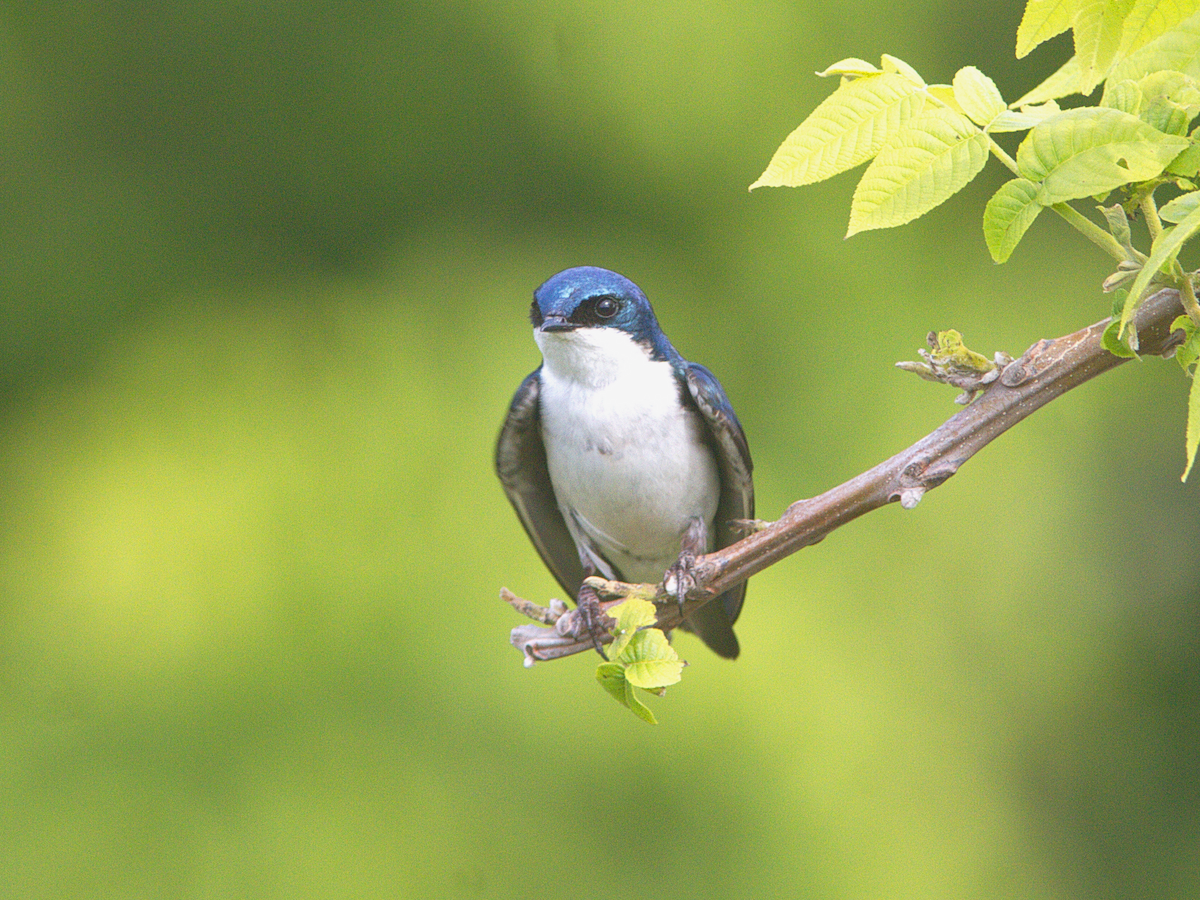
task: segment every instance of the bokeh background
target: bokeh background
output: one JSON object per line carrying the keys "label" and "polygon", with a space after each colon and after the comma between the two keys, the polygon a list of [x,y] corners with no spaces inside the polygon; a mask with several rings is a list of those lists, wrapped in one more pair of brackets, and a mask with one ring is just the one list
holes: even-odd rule
{"label": "bokeh background", "polygon": [[519,620],[496,597],[501,584],[538,600],[557,594],[491,474],[492,443],[513,388],[539,361],[524,317],[533,287],[566,265],[601,264],[628,274],[648,292],[676,346],[721,376],[752,439],[762,516],[836,484],[910,444],[954,412],[953,391],[895,371],[933,328],[957,327],[977,349],[1013,351],[1101,319],[1106,262],[1052,216],[1042,216],[1008,266],[992,265],[979,228],[983,202],[1005,176],[996,165],[955,201],[904,229],[843,240],[854,176],[800,190],[746,191],[778,144],[834,85],[812,75],[837,59],[895,54],[942,83],[976,63],[1016,98],[1070,54],[1063,38],[1018,65],[1012,55],[1021,3],[770,0],[731,4],[505,0],[462,3],[30,3],[0,5],[0,895],[16,898],[698,897],[1177,898],[1200,892],[1200,484],[1180,485],[1186,383],[1173,363],[1131,363],[1058,401],[988,448],[912,512],[882,509],[753,579],[739,629],[743,658],[728,664],[681,635],[686,680],[653,705],[663,725],[647,727],[604,695],[585,656],[525,670],[506,637]]}

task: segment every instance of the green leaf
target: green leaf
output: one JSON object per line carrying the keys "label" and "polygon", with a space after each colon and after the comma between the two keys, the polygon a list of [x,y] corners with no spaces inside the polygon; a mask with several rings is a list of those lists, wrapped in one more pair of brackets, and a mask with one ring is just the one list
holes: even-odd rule
{"label": "green leaf", "polygon": [[961,114],[965,113],[955,96],[954,89],[951,85],[928,85],[925,90],[926,95],[941,104]]}
{"label": "green leaf", "polygon": [[1200,111],[1200,88],[1194,78],[1179,72],[1164,71],[1148,74],[1137,83],[1142,99],[1141,110],[1137,113],[1141,119],[1164,133],[1186,136],[1190,122]]}
{"label": "green leaf", "polygon": [[1125,80],[1116,85],[1108,84],[1102,98],[1100,106],[1113,108],[1134,116],[1138,115],[1142,105],[1142,93],[1136,82],[1129,80]]}
{"label": "green leaf", "polygon": [[1112,355],[1122,358],[1134,358],[1138,356],[1119,335],[1119,321],[1113,320],[1106,328],[1102,335],[1102,347]]}
{"label": "green leaf", "polygon": [[939,205],[971,181],[985,165],[989,150],[989,139],[963,116],[949,109],[932,108],[912,120],[879,154],[866,171],[854,194],[847,237],[865,230],[897,226],[912,220]]}
{"label": "green leaf", "polygon": [[[1135,312],[1140,300],[1139,295],[1130,291],[1125,294],[1125,300],[1121,307],[1120,314],[1116,317],[1117,339],[1125,342],[1136,355],[1139,348],[1139,338],[1136,330],[1131,328],[1126,331],[1126,324]],[[1108,327],[1112,328],[1112,322]]]}
{"label": "green leaf", "polygon": [[1197,79],[1190,75],[1180,72],[1168,70],[1153,72],[1143,77],[1137,83],[1147,102],[1163,98],[1171,99],[1192,110],[1193,115],[1200,111],[1200,91]]}
{"label": "green leaf", "polygon": [[918,87],[924,88],[926,83],[913,67],[901,60],[888,54],[882,54],[881,63],[884,72],[899,74]]}
{"label": "green leaf", "polygon": [[995,118],[988,126],[986,130],[990,133],[1010,132],[1027,130],[1039,124],[1052,116],[1062,111],[1059,106],[1053,99],[1041,104],[1023,106],[1019,110],[1007,109]]}
{"label": "green leaf", "polygon": [[1182,330],[1185,335],[1184,342],[1176,349],[1175,358],[1185,373],[1192,374],[1191,370],[1200,359],[1200,331],[1187,314],[1177,317],[1171,324],[1170,331]]}
{"label": "green leaf", "polygon": [[1006,112],[1006,107],[1001,94],[993,80],[973,65],[959,69],[954,77],[953,82],[954,96],[963,112],[980,126],[987,126],[998,116]]}
{"label": "green leaf", "polygon": [[628,708],[636,715],[644,721],[655,726],[659,723],[653,713],[640,699],[637,695],[632,684],[626,681],[626,696],[625,701]]}
{"label": "green leaf", "polygon": [[1111,313],[1111,320],[1102,337],[1102,345],[1112,354],[1124,358],[1126,352],[1138,359],[1138,337],[1136,331],[1130,330],[1129,334],[1122,336],[1121,320],[1125,313],[1126,308],[1136,308],[1135,300],[1127,289],[1121,288],[1114,291]]}
{"label": "green leaf", "polygon": [[1102,291],[1106,293],[1110,293],[1123,288],[1132,283],[1140,269],[1140,264],[1137,267],[1129,270],[1118,268],[1118,270],[1107,276],[1102,283]]}
{"label": "green leaf", "polygon": [[1175,158],[1169,165],[1166,170],[1168,174],[1179,176],[1183,178],[1192,178],[1200,174],[1200,145],[1192,144]]}
{"label": "green leaf", "polygon": [[1134,5],[1134,0],[1092,0],[1081,5],[1073,21],[1075,55],[1080,64],[1080,92],[1087,95],[1104,79],[1113,63],[1122,40],[1125,19]]}
{"label": "green leaf", "polygon": [[1043,208],[1036,200],[1040,187],[1024,178],[1016,178],[1004,184],[988,202],[984,212],[983,227],[986,241],[993,259],[998,263],[1003,263],[1008,259],[1028,228]]}
{"label": "green leaf", "polygon": [[1165,133],[1181,136],[1186,136],[1191,118],[1187,110],[1173,101],[1163,98],[1150,104],[1141,112],[1139,117],[1156,129]]}
{"label": "green leaf", "polygon": [[1129,291],[1123,288],[1112,295],[1112,321],[1100,337],[1100,345],[1110,353],[1123,359],[1138,359],[1138,354],[1121,335],[1121,313],[1129,298]]}
{"label": "green leaf", "polygon": [[1125,80],[1137,81],[1152,73],[1165,70],[1171,70],[1200,78],[1200,12],[1194,13],[1174,27],[1117,62],[1108,75],[1108,83],[1112,84]]}
{"label": "green leaf", "polygon": [[1135,259],[1132,246],[1132,234],[1127,214],[1120,203],[1107,207],[1099,207],[1108,225],[1110,232],[1113,236],[1129,254],[1130,259]]}
{"label": "green leaf", "polygon": [[825,77],[840,76],[854,78],[879,74],[881,70],[872,64],[857,58],[847,58],[836,63],[817,73],[818,77]]}
{"label": "green leaf", "polygon": [[[1163,267],[1173,260],[1183,244],[1200,230],[1200,205],[1172,227],[1164,230],[1153,243],[1150,254],[1130,289],[1130,301],[1126,303],[1120,319],[1120,333],[1123,334],[1142,296],[1153,279]],[[1131,336],[1130,342],[1136,350],[1136,338]]]}
{"label": "green leaf", "polygon": [[777,150],[764,173],[751,185],[751,189],[763,186],[797,186],[818,182],[855,167],[876,155],[887,140],[923,108],[925,99],[919,88],[904,75],[885,73],[844,82],[795,129]]}
{"label": "green leaf", "polygon": [[1023,58],[1037,46],[1070,28],[1076,15],[1088,0],[1028,0],[1023,17],[1018,29],[1016,51],[1017,58]]}
{"label": "green leaf", "polygon": [[596,677],[603,688],[618,702],[629,709],[640,718],[651,724],[658,724],[652,712],[636,695],[634,687],[627,679],[624,667],[617,663],[610,662],[600,665],[597,670]]}
{"label": "green leaf", "polygon": [[629,661],[625,670],[625,677],[632,685],[649,690],[657,690],[679,682],[684,664],[661,630],[647,629],[637,633],[624,654]]}
{"label": "green leaf", "polygon": [[1175,198],[1159,210],[1159,216],[1167,222],[1178,223],[1195,211],[1200,204],[1200,191],[1193,191]]}
{"label": "green leaf", "polygon": [[626,681],[624,668],[620,663],[608,662],[598,666],[596,673],[596,678],[603,688],[620,703],[627,706],[626,699]]}
{"label": "green leaf", "polygon": [[1185,448],[1186,458],[1186,466],[1180,481],[1186,481],[1194,463],[1200,443],[1200,379],[1193,374],[1191,387],[1189,392],[1188,411]]}
{"label": "green leaf", "polygon": [[1073,55],[1067,62],[1036,87],[1011,105],[1019,108],[1027,105],[1038,104],[1081,92],[1081,70],[1079,60]]}
{"label": "green leaf", "polygon": [[655,717],[634,692],[635,687],[657,692],[681,680],[681,672],[684,664],[661,630],[649,627],[656,621],[655,606],[648,601],[630,598],[607,611],[617,621],[613,630],[615,638],[609,649],[611,661],[598,666],[596,674],[597,680],[608,693],[645,721],[656,724]]}
{"label": "green leaf", "polygon": [[615,659],[619,656],[639,629],[652,625],[656,622],[657,616],[654,604],[649,601],[631,598],[608,610],[608,615],[617,621],[613,629],[614,639],[608,650],[610,658]]}
{"label": "green leaf", "polygon": [[1188,144],[1187,139],[1163,134],[1135,117],[1115,109],[1089,107],[1068,110],[1048,119],[1033,129],[1017,149],[1017,164],[1022,176],[1043,185],[1038,199],[1043,205],[1103,194],[1124,184],[1147,180],[1158,175]]}
{"label": "green leaf", "polygon": [[1200,0],[1137,0],[1125,20],[1118,58],[1124,58],[1171,29],[1200,8]]}

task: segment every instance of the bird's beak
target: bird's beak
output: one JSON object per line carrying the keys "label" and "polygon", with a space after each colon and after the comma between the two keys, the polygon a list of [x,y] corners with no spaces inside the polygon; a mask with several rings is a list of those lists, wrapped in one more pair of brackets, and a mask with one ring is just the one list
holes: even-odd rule
{"label": "bird's beak", "polygon": [[549,332],[566,332],[576,330],[578,326],[561,316],[553,315],[549,315],[544,318],[539,330],[544,333]]}

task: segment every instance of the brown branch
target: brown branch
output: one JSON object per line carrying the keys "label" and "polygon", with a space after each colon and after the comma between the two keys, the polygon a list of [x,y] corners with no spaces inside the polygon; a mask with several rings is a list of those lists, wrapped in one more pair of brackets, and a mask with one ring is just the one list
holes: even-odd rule
{"label": "brown branch", "polygon": [[[1110,320],[1105,320],[1059,339],[1039,341],[1003,370],[1002,374],[972,403],[917,443],[864,473],[816,497],[791,504],[780,519],[739,542],[697,559],[694,571],[696,583],[683,610],[658,587],[659,626],[668,629],[678,626],[683,616],[783,558],[824,538],[827,534],[866,513],[897,500],[908,510],[916,506],[924,493],[944,483],[968,459],[1001,434],[1055,398],[1126,361],[1105,351],[1100,339]],[[591,639],[580,635],[573,611],[557,616],[547,611],[539,620],[554,623],[552,629],[528,625],[513,630],[512,642],[525,653],[527,666],[537,659],[555,658],[591,649]],[[1182,332],[1170,332],[1170,323],[1184,311],[1177,291],[1163,289],[1143,302],[1134,317],[1142,355],[1166,355],[1176,347]],[[655,588],[595,580],[593,584],[609,606],[634,593],[644,596]]]}

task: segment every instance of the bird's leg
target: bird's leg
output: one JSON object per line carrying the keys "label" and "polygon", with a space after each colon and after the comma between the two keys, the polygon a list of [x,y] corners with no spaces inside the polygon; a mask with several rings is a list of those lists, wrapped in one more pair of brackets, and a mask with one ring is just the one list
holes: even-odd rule
{"label": "bird's leg", "polygon": [[[577,619],[580,627],[574,628],[576,638],[590,637],[594,647],[599,655],[607,662],[609,659],[603,648],[602,637],[608,636],[609,631],[604,622],[610,618],[601,610],[599,597],[595,589],[585,583],[581,585],[577,598]],[[590,577],[602,574],[596,562],[590,543],[582,537],[586,532],[578,514],[573,508],[569,512],[573,525],[572,534],[575,540],[579,556],[584,581]]]}
{"label": "bird's leg", "polygon": [[677,560],[666,572],[664,578],[664,586],[667,592],[675,596],[682,616],[686,596],[696,585],[694,567],[697,557],[707,552],[708,540],[708,529],[704,520],[693,516],[684,532],[681,541],[681,551]]}
{"label": "bird's leg", "polygon": [[[608,628],[603,624],[608,618],[601,608],[599,597],[595,589],[585,583],[580,588],[577,598],[578,615],[583,632],[580,636],[589,636],[597,653],[607,662],[609,659],[603,648],[601,637],[608,635]],[[584,574],[585,579],[597,574],[595,568],[585,567]]]}

